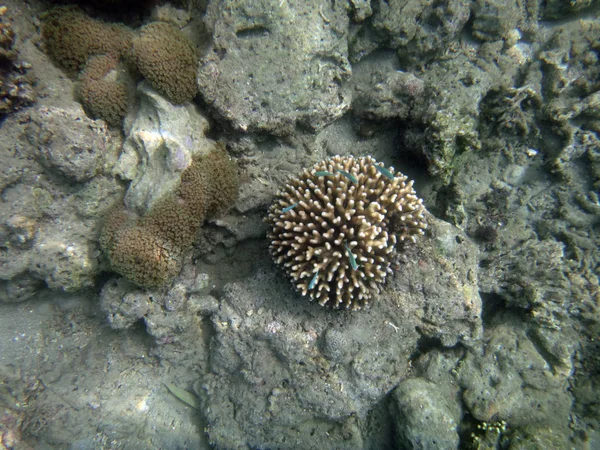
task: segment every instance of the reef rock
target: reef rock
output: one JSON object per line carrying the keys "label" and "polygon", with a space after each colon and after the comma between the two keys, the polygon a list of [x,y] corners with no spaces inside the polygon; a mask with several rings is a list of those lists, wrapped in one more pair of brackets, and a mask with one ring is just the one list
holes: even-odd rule
{"label": "reef rock", "polygon": [[350,77],[351,70],[347,56],[347,42],[344,38],[349,20],[345,5],[340,3],[329,4],[318,1],[289,0],[284,2],[252,2],[240,7],[238,1],[223,0],[210,3],[205,17],[212,30],[213,46],[200,61],[198,80],[199,89],[207,104],[216,110],[219,116],[229,121],[238,130],[261,131],[281,135],[292,133],[297,123],[316,131],[343,115],[349,109],[350,95],[342,86],[342,82]]}
{"label": "reef rock", "polygon": [[[427,235],[403,254],[396,271],[384,289],[379,300],[363,311],[355,312],[322,308],[297,294],[266,259],[258,262],[254,275],[226,284],[218,298],[208,295],[214,282],[188,266],[168,290],[140,290],[125,282],[108,282],[101,293],[101,305],[112,328],[128,328],[141,319],[158,345],[157,352],[167,359],[200,352],[204,357],[195,391],[204,403],[208,439],[218,448],[312,448],[317,446],[322,449],[364,448],[364,437],[358,425],[383,398],[411,374],[411,358],[421,343],[438,341],[445,346],[453,346],[459,341],[469,348],[479,342],[481,335],[481,304],[474,275],[477,250],[461,231],[430,216]],[[458,410],[452,402],[447,405],[434,395],[431,408],[441,408],[440,420],[457,420]],[[449,443],[457,438],[452,426],[439,423],[446,430]],[[401,404],[409,397],[398,395],[395,400]],[[211,336],[206,339],[190,338],[197,335]]]}
{"label": "reef rock", "polygon": [[101,269],[98,258],[99,253],[94,232],[97,216],[108,207],[112,198],[121,192],[115,180],[102,175],[107,166],[115,162],[119,139],[111,139],[104,123],[87,118],[79,105],[74,102],[69,109],[40,106],[28,112],[22,111],[8,116],[0,129],[0,189],[3,201],[0,205],[0,241],[4,247],[0,257],[0,301],[9,302],[22,301],[32,297],[45,286],[53,290],[74,292],[94,285],[96,276]]}
{"label": "reef rock", "polygon": [[[360,312],[342,312],[318,307],[292,292],[270,268],[259,270],[256,276],[227,285],[220,306],[211,316],[214,333],[209,348],[211,365],[198,391],[207,406],[208,434],[211,441],[220,448],[233,448],[235,443],[244,442],[249,446],[287,447],[291,441],[299,448],[340,448],[340,442],[345,442],[346,448],[362,448],[361,439],[354,417],[365,418],[369,411],[392,389],[408,376],[411,356],[421,340],[439,340],[444,346],[452,346],[458,342],[471,346],[481,337],[481,303],[476,285],[475,266],[477,250],[457,229],[431,218],[431,235],[422,239],[429,244],[415,246],[403,255],[399,269],[377,302],[368,310]],[[457,436],[449,433],[449,438],[453,443]]]}
{"label": "reef rock", "polygon": [[412,378],[404,381],[395,389],[393,396],[397,424],[398,442],[410,443],[409,448],[426,450],[449,449],[459,449],[458,425],[461,417],[460,405],[456,399],[448,395],[434,383],[420,378]]}
{"label": "reef rock", "polygon": [[57,108],[42,107],[33,110],[30,115],[30,122],[26,128],[26,136],[29,142],[35,150],[36,159],[49,170],[54,171],[75,182],[81,182],[88,181],[96,175],[104,164],[109,137],[104,125],[100,122],[91,120],[81,114],[80,110],[75,108],[68,110]]}

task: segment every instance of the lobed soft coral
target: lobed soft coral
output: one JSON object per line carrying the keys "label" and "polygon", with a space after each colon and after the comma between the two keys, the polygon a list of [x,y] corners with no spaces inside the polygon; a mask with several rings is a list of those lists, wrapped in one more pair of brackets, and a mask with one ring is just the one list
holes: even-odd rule
{"label": "lobed soft coral", "polygon": [[154,208],[141,218],[132,217],[122,209],[117,209],[110,213],[103,228],[100,239],[100,243],[110,262],[112,269],[139,285],[145,287],[157,287],[170,281],[180,270],[183,256],[193,243],[197,233],[207,216],[221,212],[231,207],[237,196],[238,180],[236,167],[221,148],[212,151],[205,156],[195,159],[192,165],[182,173],[180,186],[172,195],[158,202]]}
{"label": "lobed soft coral", "polygon": [[42,16],[41,29],[47,52],[53,60],[72,77],[79,76],[78,95],[87,112],[94,118],[102,118],[112,125],[117,126],[122,122],[132,98],[133,73],[143,75],[153,87],[174,104],[181,104],[191,101],[197,93],[196,80],[198,57],[195,47],[190,40],[173,25],[163,22],[153,22],[144,26],[136,33],[124,25],[108,23],[89,17],[78,6],[56,6]]}
{"label": "lobed soft coral", "polygon": [[67,71],[70,76],[75,77],[83,68],[92,55],[109,55],[118,60],[126,58],[129,53],[133,36],[132,30],[122,25],[106,23],[90,17],[79,8],[71,5],[54,7],[43,16],[41,26],[42,36],[46,44],[47,51],[54,61]]}
{"label": "lobed soft coral", "polygon": [[155,89],[163,94],[174,104],[182,104],[192,100],[197,92],[196,80],[198,60],[197,53],[191,41],[173,25],[163,22],[153,22],[142,27],[133,42],[133,55],[139,71],[151,84]]}
{"label": "lobed soft coral", "polygon": [[126,114],[133,100],[135,84],[131,75],[115,58],[109,55],[97,55],[90,57],[79,77],[79,84],[77,90],[78,97],[89,115],[93,118],[100,118],[106,120],[110,125],[119,126]]}

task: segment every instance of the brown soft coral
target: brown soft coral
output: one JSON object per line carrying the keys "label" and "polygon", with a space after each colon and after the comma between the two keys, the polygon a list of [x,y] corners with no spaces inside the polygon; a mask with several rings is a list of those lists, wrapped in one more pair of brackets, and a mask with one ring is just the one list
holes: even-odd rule
{"label": "brown soft coral", "polygon": [[[159,231],[142,224],[133,223],[121,228],[116,228],[114,234],[109,234],[105,228],[100,242],[109,257],[112,269],[139,285],[150,287],[159,286],[177,275],[181,267],[181,250],[171,242],[161,236]],[[110,222],[115,217],[111,217],[107,222],[108,228],[113,228]],[[121,211],[116,211],[112,214],[119,215]]]}
{"label": "brown soft coral", "polygon": [[90,57],[84,69],[80,74],[77,92],[83,106],[92,118],[100,118],[106,120],[110,125],[119,126],[124,118],[135,95],[135,86],[134,81],[129,72],[122,67],[115,58],[109,55],[99,55]]}
{"label": "brown soft coral", "polygon": [[49,54],[55,62],[65,69],[71,77],[75,77],[84,66],[90,56],[104,54],[109,55],[118,60],[126,58],[130,50],[133,34],[132,30],[122,25],[111,24],[91,18],[76,6],[58,6],[47,12],[42,18],[41,31]]}
{"label": "brown soft coral", "polygon": [[133,52],[136,64],[140,72],[151,84],[155,89],[163,94],[174,104],[182,104],[192,100],[197,92],[196,80],[198,60],[197,53],[191,41],[173,25],[162,22],[154,22],[144,26],[140,29],[139,34],[133,41]]}
{"label": "brown soft coral", "polygon": [[237,196],[238,178],[236,166],[232,163],[225,152],[220,149],[211,152],[206,156],[195,159],[193,164],[182,173],[181,184],[173,195],[159,201],[153,209],[140,219],[132,218],[122,209],[118,209],[109,214],[101,234],[100,243],[110,262],[112,269],[139,285],[146,287],[157,287],[170,281],[180,270],[183,255],[193,243],[197,233],[207,216],[230,208]]}

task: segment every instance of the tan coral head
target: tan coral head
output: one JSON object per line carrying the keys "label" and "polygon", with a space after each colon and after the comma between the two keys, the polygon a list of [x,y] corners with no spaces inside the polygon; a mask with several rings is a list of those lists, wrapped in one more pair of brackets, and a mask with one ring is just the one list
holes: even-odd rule
{"label": "tan coral head", "polygon": [[424,216],[425,210],[421,199],[417,197],[411,182],[402,174],[384,166],[371,157],[334,156],[313,166],[287,182],[270,206],[266,220],[271,226],[268,236],[271,253],[276,264],[282,268],[299,291],[324,306],[357,310],[368,304],[373,296],[380,293],[381,286],[391,271],[390,265],[397,251],[397,244],[423,234],[427,226]]}

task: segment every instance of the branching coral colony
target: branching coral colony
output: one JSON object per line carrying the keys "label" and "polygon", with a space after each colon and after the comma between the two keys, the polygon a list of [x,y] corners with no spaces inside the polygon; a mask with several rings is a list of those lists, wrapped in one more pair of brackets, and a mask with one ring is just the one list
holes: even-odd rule
{"label": "branching coral colony", "polygon": [[298,290],[324,306],[357,310],[368,304],[374,294],[378,294],[387,274],[391,272],[390,265],[395,254],[397,244],[423,234],[427,226],[424,216],[425,208],[405,175],[385,167],[369,156],[360,158],[336,156],[313,166],[287,182],[270,207],[266,221],[272,227],[268,234],[271,253],[276,264],[281,266]]}

